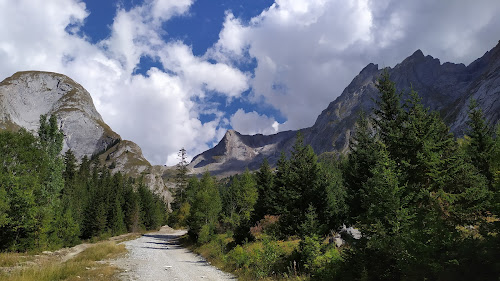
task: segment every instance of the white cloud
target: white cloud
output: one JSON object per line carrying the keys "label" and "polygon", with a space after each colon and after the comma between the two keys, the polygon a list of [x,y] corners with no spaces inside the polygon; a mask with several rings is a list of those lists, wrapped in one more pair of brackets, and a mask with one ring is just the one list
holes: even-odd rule
{"label": "white cloud", "polygon": [[[162,38],[165,32],[162,28],[162,23],[174,16],[186,13],[193,1],[150,0],[129,10],[119,9],[111,27],[110,37],[96,44],[91,43],[76,33],[88,15],[84,3],[76,0],[37,1],[21,0],[17,1],[0,1],[0,58],[2,62],[0,77],[7,77],[20,70],[40,70],[64,73],[83,85],[93,95],[94,103],[106,122],[125,139],[130,139],[140,145],[147,159],[156,164],[174,164],[178,161],[174,156],[181,147],[185,147],[191,157],[209,148],[207,144],[218,141],[224,133],[227,122],[214,106],[203,102],[214,92],[232,98],[238,96],[248,88],[248,76],[237,69],[223,63],[214,64],[193,55],[190,48],[180,42],[166,43]],[[142,56],[149,56],[162,63],[167,72],[154,68],[149,69],[146,76],[134,74]],[[198,117],[204,111],[213,111],[216,119],[202,124]],[[66,32],[71,25],[71,33]]]}
{"label": "white cloud", "polygon": [[193,87],[200,89],[205,89],[211,91],[216,91],[227,95],[231,97],[237,97],[248,88],[248,76],[237,69],[223,63],[219,63],[213,64],[200,58],[194,56],[192,52],[191,48],[178,41],[166,45],[159,55],[163,66],[174,72],[191,83]]}
{"label": "white cloud", "polygon": [[[319,113],[336,98],[355,75],[370,61],[382,66],[392,66],[418,49],[446,61],[469,63],[496,44],[500,27],[500,2],[493,0],[468,1],[464,0],[423,1],[401,0],[280,0],[247,23],[228,12],[217,42],[203,57],[194,56],[191,47],[177,41],[166,42],[164,38],[168,36],[163,23],[173,17],[187,15],[194,0],[149,0],[129,10],[119,8],[112,24],[110,37],[94,45],[78,32],[89,14],[84,3],[78,0],[19,0],[0,2],[0,80],[20,70],[42,70],[64,73],[83,85],[92,95],[96,106],[106,122],[124,138],[132,140],[141,146],[146,157],[154,163],[176,163],[176,152],[184,146],[192,157],[220,139],[229,126],[244,133],[273,133],[278,130],[296,129],[311,126]],[[276,107],[288,121],[280,125],[273,117],[239,109],[228,121],[216,105],[206,101],[214,94],[221,95],[228,101],[241,96],[251,86],[250,100],[255,103],[263,102]],[[134,74],[142,56],[148,56],[162,64],[164,71],[154,68],[148,70],[146,76]],[[245,73],[234,66],[246,63],[255,58],[258,64],[253,74]],[[200,114],[214,114],[214,120],[203,124],[199,121]]]}
{"label": "white cloud", "polygon": [[254,111],[246,113],[243,109],[238,109],[230,118],[230,123],[233,129],[243,134],[251,135],[258,134],[265,134],[267,135],[277,133],[279,124],[273,117],[269,117],[263,114],[261,115]]}
{"label": "white cloud", "polygon": [[228,12],[219,40],[207,54],[218,61],[239,61],[250,58],[256,58],[258,65],[251,83],[254,101],[263,100],[279,110],[288,120],[279,126],[280,130],[296,129],[311,126],[321,111],[336,98],[360,70],[370,62],[378,63],[380,67],[393,66],[420,48],[427,54],[440,58],[442,62],[448,61],[469,63],[482,55],[496,44],[500,27],[500,2],[495,0],[465,1],[446,0],[442,1],[426,0],[422,1],[400,0],[371,1],[365,0],[277,0],[274,4],[248,23],[244,23]]}

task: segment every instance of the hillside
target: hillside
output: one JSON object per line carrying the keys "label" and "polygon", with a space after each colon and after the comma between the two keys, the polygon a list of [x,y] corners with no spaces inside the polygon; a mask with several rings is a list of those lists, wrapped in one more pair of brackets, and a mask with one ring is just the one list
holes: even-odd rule
{"label": "hillside", "polygon": [[85,156],[90,158],[94,155],[99,155],[101,164],[111,168],[112,172],[121,172],[136,178],[142,176],[150,189],[162,193],[166,201],[171,201],[171,195],[166,189],[162,176],[166,172],[164,167],[153,167],[143,155],[140,147],[132,141],[124,140],[106,124],[96,109],[91,96],[81,85],[64,75],[50,72],[30,71],[16,73],[0,83],[0,130],[16,131],[20,128],[24,128],[36,135],[39,124],[40,115],[56,115],[58,124],[64,135],[63,148],[62,154],[71,149],[78,160]]}
{"label": "hillside", "polygon": [[[442,64],[439,59],[424,55],[419,49],[393,68],[387,68],[391,78],[396,84],[397,89],[407,93],[411,87],[419,93],[425,106],[440,113],[455,135],[459,137],[464,135],[464,126],[467,119],[468,101],[472,98],[476,99],[490,123],[496,123],[500,117],[500,41],[497,46],[467,66],[448,62]],[[345,152],[348,148],[350,135],[361,110],[370,113],[378,94],[375,84],[383,70],[378,65],[370,63],[361,71],[335,100],[320,114],[312,127],[301,129],[306,144],[310,144],[317,154],[333,151]],[[217,146],[195,157],[189,167],[195,173],[209,171],[214,174],[227,175],[242,172],[245,168],[256,169],[265,157],[272,164],[276,163],[282,150],[289,153],[297,131],[281,132],[271,136],[256,135],[252,136],[242,135],[234,131],[229,131]]]}

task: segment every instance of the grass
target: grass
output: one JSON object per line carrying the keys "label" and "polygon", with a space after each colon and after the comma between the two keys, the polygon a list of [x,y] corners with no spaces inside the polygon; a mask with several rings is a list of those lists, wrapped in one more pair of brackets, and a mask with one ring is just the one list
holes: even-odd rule
{"label": "grass", "polygon": [[29,260],[30,260],[30,256],[24,253],[0,253],[0,267],[10,267],[18,265]]}
{"label": "grass", "polygon": [[[299,240],[279,241],[272,241],[268,244],[262,241],[258,241],[252,242],[233,248],[233,238],[226,234],[220,234],[214,236],[212,240],[206,244],[198,245],[189,240],[187,235],[183,237],[182,242],[183,246],[202,256],[213,265],[227,272],[235,274],[239,280],[254,280],[258,279],[263,280],[308,280],[307,276],[289,274],[285,273],[288,262],[287,261],[298,247]],[[277,272],[272,272],[274,267],[280,268],[281,273]]]}
{"label": "grass", "polygon": [[[65,262],[61,262],[57,256],[51,256],[39,260],[35,263],[14,268],[9,272],[4,272],[0,273],[0,280],[23,281],[33,280],[42,281],[69,280],[118,280],[115,275],[120,271],[115,267],[98,261],[115,258],[127,252],[123,244],[118,244],[114,241],[98,242],[83,251],[75,257]],[[0,258],[3,264],[17,265],[25,258],[21,255],[15,254],[1,254]]]}

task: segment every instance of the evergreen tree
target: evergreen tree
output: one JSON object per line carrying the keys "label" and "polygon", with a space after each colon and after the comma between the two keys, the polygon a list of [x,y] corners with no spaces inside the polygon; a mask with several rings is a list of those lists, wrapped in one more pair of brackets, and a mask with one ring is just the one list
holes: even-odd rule
{"label": "evergreen tree", "polygon": [[7,249],[15,251],[24,251],[28,249],[33,249],[36,247],[35,242],[38,238],[37,228],[40,224],[37,221],[37,217],[40,207],[37,203],[36,196],[37,191],[42,189],[43,181],[40,174],[45,172],[46,167],[42,164],[45,160],[46,155],[40,148],[36,138],[24,129],[15,133],[9,132],[0,132],[0,161],[3,165],[0,166],[0,189],[2,205],[2,211],[0,214],[2,221],[0,228],[0,249],[3,250]]}
{"label": "evergreen tree", "polygon": [[266,215],[277,215],[278,213],[276,206],[277,204],[277,197],[278,195],[275,189],[274,180],[274,176],[268,163],[267,159],[265,159],[256,173],[256,182],[258,193],[257,201],[256,201],[254,214],[253,223],[255,223],[261,219]]}
{"label": "evergreen tree", "polygon": [[311,146],[304,146],[302,135],[299,133],[296,138],[296,141],[293,147],[289,163],[285,163],[280,159],[281,162],[278,162],[278,171],[276,181],[279,186],[279,195],[283,201],[283,211],[281,214],[280,223],[283,235],[292,235],[299,234],[299,229],[306,218],[306,210],[305,206],[316,205],[321,194],[318,193],[319,181],[319,166],[317,162],[317,158]]}
{"label": "evergreen tree", "polygon": [[208,172],[205,173],[200,181],[191,203],[191,211],[188,223],[190,234],[197,239],[205,225],[205,231],[209,231],[206,235],[210,236],[215,229],[215,225],[217,222],[222,209],[222,204],[219,192],[219,189],[215,181]]}
{"label": "evergreen tree", "polygon": [[386,69],[378,80],[376,86],[380,94],[379,99],[375,101],[376,107],[374,110],[374,116],[373,121],[378,129],[377,131],[382,141],[386,146],[389,153],[395,159],[399,159],[404,156],[404,152],[401,151],[400,140],[401,137],[404,119],[403,108],[401,104],[401,98],[402,94],[396,92],[395,83],[391,81],[387,69]]}
{"label": "evergreen tree", "polygon": [[347,202],[348,199],[347,192],[342,173],[343,159],[330,159],[329,161],[325,160],[320,161],[320,171],[317,210],[319,220],[324,223],[320,226],[323,234],[333,229],[337,229],[346,222],[349,209]]}
{"label": "evergreen tree", "polygon": [[235,176],[228,187],[225,191],[227,199],[224,205],[232,225],[237,226],[244,222],[250,221],[250,216],[254,208],[258,196],[256,183],[252,175],[247,169],[241,176]]}
{"label": "evergreen tree", "polygon": [[179,162],[176,167],[176,180],[177,188],[175,198],[175,204],[176,210],[184,201],[184,195],[188,182],[188,178],[187,174],[188,170],[187,165],[188,165],[187,158],[187,153],[185,149],[181,148],[178,153]]}
{"label": "evergreen tree", "polygon": [[492,159],[492,153],[494,146],[493,134],[492,130],[488,125],[484,117],[482,110],[478,105],[476,100],[472,99],[470,102],[468,115],[470,119],[466,122],[470,129],[466,133],[469,138],[467,149],[467,152],[473,164],[487,179],[491,188],[493,184],[493,173],[491,165]]}
{"label": "evergreen tree", "polygon": [[367,180],[373,176],[372,169],[375,165],[378,159],[378,153],[381,149],[380,142],[377,142],[374,135],[367,118],[362,111],[356,123],[355,132],[350,143],[350,153],[343,169],[343,173],[347,190],[347,200],[349,203],[349,216],[348,223],[354,223],[353,219],[366,211],[361,203],[363,190]]}

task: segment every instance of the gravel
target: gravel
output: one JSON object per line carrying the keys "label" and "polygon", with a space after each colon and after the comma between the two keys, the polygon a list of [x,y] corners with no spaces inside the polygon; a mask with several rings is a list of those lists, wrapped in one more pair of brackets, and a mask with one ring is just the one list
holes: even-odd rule
{"label": "gravel", "polygon": [[119,276],[121,280],[226,280],[237,280],[233,275],[224,272],[210,265],[206,260],[199,256],[182,247],[177,243],[180,236],[184,235],[187,231],[179,230],[174,230],[168,227],[164,227],[158,232],[148,233],[137,239],[125,242],[128,253],[126,257],[110,262],[124,270]]}

